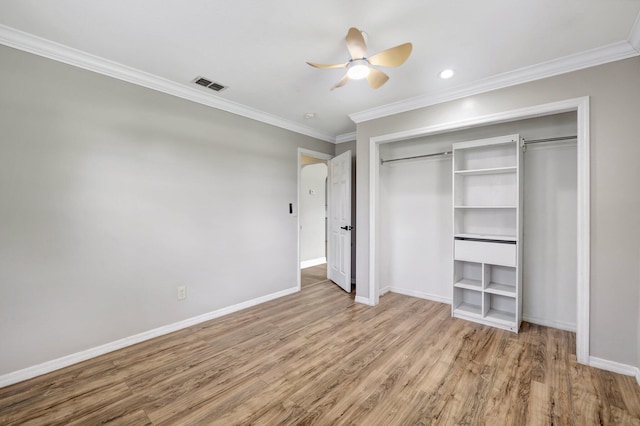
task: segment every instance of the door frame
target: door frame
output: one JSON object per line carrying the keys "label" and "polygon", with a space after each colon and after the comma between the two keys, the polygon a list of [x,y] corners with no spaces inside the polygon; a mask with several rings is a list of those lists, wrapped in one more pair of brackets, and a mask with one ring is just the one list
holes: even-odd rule
{"label": "door frame", "polygon": [[378,232],[378,197],[379,189],[380,145],[409,139],[458,130],[569,112],[577,112],[577,293],[576,344],[576,356],[579,363],[589,365],[590,303],[590,151],[589,96],[576,98],[518,109],[416,129],[371,137],[369,141],[369,237],[369,295],[368,304],[373,306],[379,304]]}
{"label": "door frame", "polygon": [[327,161],[335,157],[333,155],[311,150],[303,148],[297,148],[297,180],[296,215],[297,231],[296,229],[297,239],[296,271],[297,281],[297,291],[301,291],[301,270],[300,266],[301,260],[301,243],[300,220],[301,181],[302,161],[302,157],[303,155]]}

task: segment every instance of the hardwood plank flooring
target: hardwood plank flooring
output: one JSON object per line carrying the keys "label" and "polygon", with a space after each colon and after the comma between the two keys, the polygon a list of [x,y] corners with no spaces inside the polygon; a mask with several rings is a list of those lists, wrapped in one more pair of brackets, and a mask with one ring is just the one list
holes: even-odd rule
{"label": "hardwood plank flooring", "polygon": [[129,425],[284,425],[288,424],[363,425],[463,424],[468,425],[640,425],[640,388],[636,379],[577,364],[575,357],[575,334],[523,322],[519,335],[450,317],[450,306],[395,294],[386,294],[376,308],[354,303],[352,296],[325,279],[303,287],[302,292],[163,336],[33,379],[0,389],[0,425],[91,425],[107,423]]}
{"label": "hardwood plank flooring", "polygon": [[301,270],[301,284],[302,288],[312,285],[327,281],[327,263],[319,265],[302,269]]}

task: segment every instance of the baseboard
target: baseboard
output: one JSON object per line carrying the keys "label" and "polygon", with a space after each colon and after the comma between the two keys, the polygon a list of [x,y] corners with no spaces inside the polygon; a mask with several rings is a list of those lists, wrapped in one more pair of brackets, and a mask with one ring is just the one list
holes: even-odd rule
{"label": "baseboard", "polygon": [[414,290],[400,288],[398,287],[391,286],[387,287],[390,292],[419,298],[437,302],[442,303],[451,304],[452,302],[451,298],[418,291]]}
{"label": "baseboard", "polygon": [[374,306],[370,303],[370,299],[365,297],[359,296],[355,296],[355,302],[371,306]]}
{"label": "baseboard", "polygon": [[0,388],[60,369],[92,358],[179,330],[213,319],[251,307],[272,300],[292,294],[300,290],[296,287],[288,289],[227,307],[157,328],[102,345],[23,369],[0,376]]}
{"label": "baseboard", "polygon": [[304,261],[301,261],[300,266],[301,269],[303,269],[327,263],[327,261],[326,257],[322,257],[320,258],[312,259]]}
{"label": "baseboard", "polygon": [[381,296],[385,295],[385,294],[390,292],[390,288],[388,285],[387,287],[381,288],[379,294]]}
{"label": "baseboard", "polygon": [[522,319],[524,321],[535,324],[549,327],[567,331],[574,332],[574,334],[577,330],[577,327],[575,323],[569,323],[561,321],[549,320],[523,314]]}
{"label": "baseboard", "polygon": [[589,358],[589,365],[592,367],[598,368],[616,373],[630,376],[634,376],[640,385],[640,371],[637,367],[591,356]]}

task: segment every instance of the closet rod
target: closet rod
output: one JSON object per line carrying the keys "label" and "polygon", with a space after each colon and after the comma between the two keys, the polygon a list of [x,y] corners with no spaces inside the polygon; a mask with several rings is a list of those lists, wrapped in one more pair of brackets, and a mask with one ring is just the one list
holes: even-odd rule
{"label": "closet rod", "polygon": [[[386,160],[382,159],[380,161],[381,165],[385,164],[385,163],[412,159],[423,158],[438,156],[449,155],[453,153],[450,151],[446,151],[444,152],[429,154],[398,158]],[[522,146],[529,144],[558,141],[571,140],[577,139],[577,136],[560,136],[562,137],[544,138],[545,139],[528,140],[522,139]]]}
{"label": "closet rod", "polygon": [[523,145],[535,143],[550,142],[557,141],[572,140],[577,139],[577,136],[560,136],[562,137],[544,138],[546,139],[529,140],[523,139]]}
{"label": "closet rod", "polygon": [[399,158],[386,160],[382,159],[380,160],[381,164],[381,165],[385,163],[390,162],[405,160],[413,159],[430,157],[439,156],[449,155],[453,153],[450,151],[446,151],[444,152],[430,154],[420,155],[408,157]]}

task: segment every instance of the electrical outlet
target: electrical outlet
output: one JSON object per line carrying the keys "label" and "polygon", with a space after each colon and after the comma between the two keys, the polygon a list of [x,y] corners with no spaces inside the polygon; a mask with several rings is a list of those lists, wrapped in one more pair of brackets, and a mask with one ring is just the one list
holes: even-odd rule
{"label": "electrical outlet", "polygon": [[186,299],[186,286],[179,286],[177,289],[177,299],[180,300]]}

